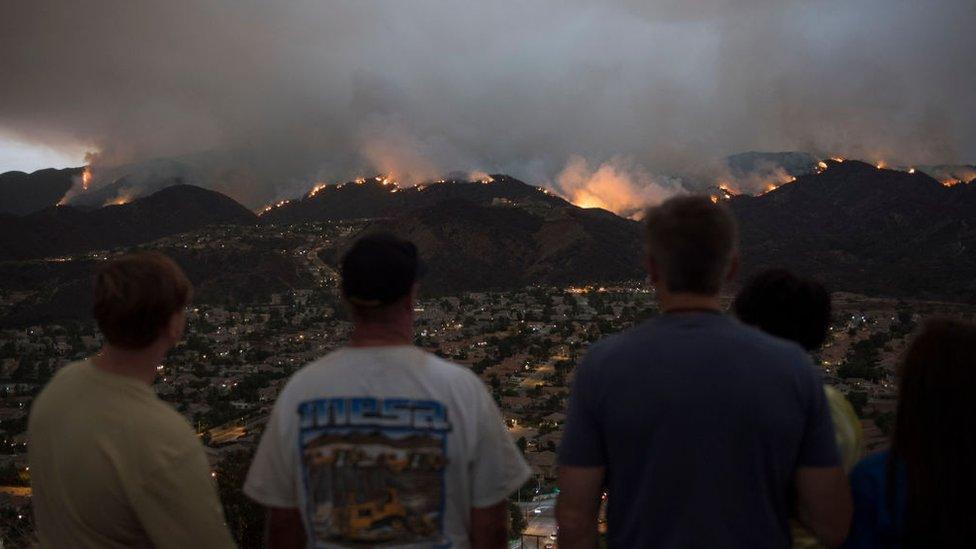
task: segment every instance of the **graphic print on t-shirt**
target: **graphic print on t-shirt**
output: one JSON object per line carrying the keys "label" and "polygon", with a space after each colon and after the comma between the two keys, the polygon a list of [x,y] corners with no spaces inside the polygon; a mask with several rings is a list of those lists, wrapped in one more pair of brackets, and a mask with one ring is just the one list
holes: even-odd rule
{"label": "graphic print on t-shirt", "polygon": [[308,535],[317,547],[349,547],[381,545],[387,547],[424,546],[449,546],[450,542],[443,536],[445,486],[444,475],[447,462],[447,435],[451,428],[445,406],[438,401],[397,398],[344,397],[306,401],[299,404],[300,428],[299,442],[306,502],[306,521],[311,530]]}

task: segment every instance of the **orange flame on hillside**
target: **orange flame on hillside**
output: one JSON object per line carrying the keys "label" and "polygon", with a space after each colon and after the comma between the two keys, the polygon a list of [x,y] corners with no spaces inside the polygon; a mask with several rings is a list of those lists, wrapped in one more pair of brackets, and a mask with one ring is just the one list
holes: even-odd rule
{"label": "orange flame on hillside", "polygon": [[131,202],[131,197],[124,195],[120,195],[115,198],[108,201],[103,204],[103,207],[110,206],[114,206],[123,205]]}
{"label": "orange flame on hillside", "polygon": [[309,192],[307,195],[308,198],[311,198],[315,196],[320,192],[325,189],[328,185],[320,182],[315,185]]}
{"label": "orange flame on hillside", "polygon": [[64,194],[58,202],[56,206],[62,206],[68,204],[78,193],[87,191],[92,180],[92,173],[89,166],[85,166],[80,176],[76,176],[78,179],[73,179],[71,188]]}
{"label": "orange flame on hillside", "polygon": [[280,200],[274,203],[268,205],[264,207],[261,211],[262,214],[270,211],[274,209],[279,208],[291,202],[287,200]]}

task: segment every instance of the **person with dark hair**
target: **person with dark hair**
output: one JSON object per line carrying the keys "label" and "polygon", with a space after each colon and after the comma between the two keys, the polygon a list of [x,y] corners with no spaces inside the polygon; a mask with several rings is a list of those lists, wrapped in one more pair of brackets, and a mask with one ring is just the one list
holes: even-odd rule
{"label": "person with dark hair", "polygon": [[[826,341],[828,336],[832,309],[830,294],[823,285],[816,281],[797,277],[785,269],[769,269],[754,276],[743,286],[733,302],[733,308],[737,317],[747,324],[755,326],[768,333],[797,343],[809,352],[817,351]],[[840,391],[826,384],[824,388],[833,423],[835,436],[845,470],[849,471],[860,458],[863,450],[863,435],[860,422],[852,406]]]}
{"label": "person with dark hair", "polygon": [[167,352],[181,340],[185,324],[185,310],[192,296],[192,286],[178,266],[170,259],[158,253],[137,253],[108,261],[98,269],[94,283],[94,315],[105,342],[96,356],[61,368],[39,395],[32,406],[28,426],[33,508],[40,547],[233,547],[203,448],[187,420],[153,393],[151,386]]}
{"label": "person with dark hair", "polygon": [[401,547],[503,547],[507,544],[508,496],[529,479],[531,472],[507,430],[497,406],[481,380],[468,369],[452,364],[413,346],[414,318],[419,278],[423,271],[415,244],[383,233],[365,236],[354,243],[341,260],[342,293],[355,325],[347,345],[304,367],[291,378],[278,397],[243,488],[246,494],[269,509],[268,534],[270,547],[332,547],[387,545]]}
{"label": "person with dark hair", "polygon": [[840,463],[820,377],[802,348],[724,316],[718,293],[736,273],[738,263],[737,226],[728,209],[704,196],[682,196],[668,200],[646,212],[647,253],[645,266],[664,314],[591,346],[576,370],[559,458],[559,495],[556,512],[561,549],[597,547],[597,517],[603,491],[608,493],[607,536],[610,547],[789,547],[789,519],[797,502],[802,520],[828,545],[838,545],[846,535],[850,517],[850,495]]}
{"label": "person with dark hair", "polygon": [[972,547],[976,541],[976,437],[976,407],[972,404],[976,390],[976,324],[948,319],[935,319],[926,323],[907,349],[899,370],[899,394],[891,449],[866,457],[854,468],[850,479],[854,500],[854,522],[845,547],[850,549],[885,548],[955,548]]}

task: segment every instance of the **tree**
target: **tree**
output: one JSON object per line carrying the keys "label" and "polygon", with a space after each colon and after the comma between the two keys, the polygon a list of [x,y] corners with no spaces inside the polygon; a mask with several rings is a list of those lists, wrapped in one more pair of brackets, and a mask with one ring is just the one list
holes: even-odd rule
{"label": "tree", "polygon": [[890,436],[892,433],[895,425],[896,413],[889,411],[879,415],[874,419],[874,423],[885,436]]}
{"label": "tree", "polygon": [[850,402],[858,417],[863,417],[863,408],[868,404],[868,396],[866,392],[858,391],[850,392],[847,396],[848,401]]}
{"label": "tree", "polygon": [[516,503],[509,500],[510,527],[509,534],[510,539],[519,539],[527,526],[527,523],[520,508]]}
{"label": "tree", "polygon": [[845,358],[845,363],[838,368],[838,376],[843,379],[854,378],[876,381],[882,377],[882,373],[878,365],[880,357],[878,350],[886,341],[886,334],[873,334],[870,338],[853,343]]}

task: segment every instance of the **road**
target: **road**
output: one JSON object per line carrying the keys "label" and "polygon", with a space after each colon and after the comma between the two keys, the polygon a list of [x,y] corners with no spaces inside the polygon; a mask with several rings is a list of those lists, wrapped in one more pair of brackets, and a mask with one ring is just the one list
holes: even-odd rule
{"label": "road", "polygon": [[522,549],[543,549],[550,546],[554,548],[557,547],[556,541],[550,536],[556,532],[556,522],[554,513],[555,499],[548,499],[543,501],[523,503],[519,504],[527,518],[527,527],[523,532],[521,541],[514,542],[511,547]]}

